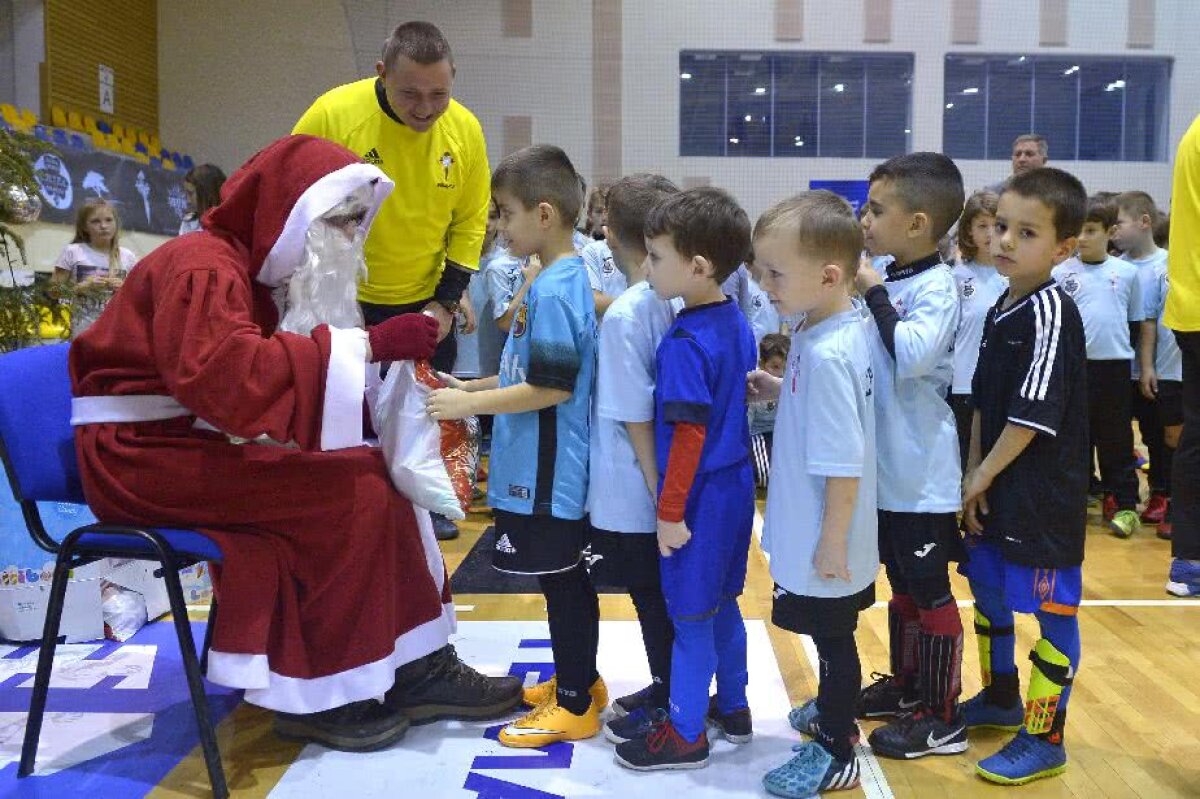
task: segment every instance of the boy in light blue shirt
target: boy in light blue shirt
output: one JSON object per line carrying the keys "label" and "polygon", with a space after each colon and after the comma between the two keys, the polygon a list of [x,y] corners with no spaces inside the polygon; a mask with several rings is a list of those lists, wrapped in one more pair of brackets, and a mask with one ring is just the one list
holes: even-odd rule
{"label": "boy in light blue shirt", "polygon": [[770,793],[787,797],[807,797],[829,790],[854,788],[859,783],[859,765],[852,750],[859,737],[855,713],[862,671],[854,637],[859,612],[874,604],[874,584],[879,565],[876,490],[874,383],[867,323],[849,301],[862,247],[862,232],[849,204],[829,191],[809,191],[774,206],[757,221],[754,239],[756,262],[771,300],[783,314],[805,314],[804,325],[795,333],[782,380],[761,369],[748,377],[748,398],[757,401],[778,398],[777,434],[773,444],[771,477],[762,542],[775,584],[772,622],[786,630],[812,636],[821,664],[817,696],[788,714],[792,727],[812,737],[790,761],[766,774],[763,782]]}
{"label": "boy in light blue shirt", "polygon": [[680,190],[660,175],[641,174],[624,177],[608,188],[605,246],[611,246],[612,262],[632,284],[611,303],[600,324],[599,351],[590,456],[589,509],[592,531],[592,578],[597,584],[618,586],[627,589],[638,615],[651,678],[649,686],[613,702],[615,718],[606,725],[606,738],[619,744],[646,733],[657,716],[668,707],[670,694],[671,647],[675,638],[662,591],[656,533],[657,468],[654,437],[655,354],[675,315],[669,302],[659,299],[646,281],[644,223],[652,207]]}
{"label": "boy in light blue shirt", "polygon": [[[1113,231],[1113,241],[1123,252],[1123,259],[1137,267],[1146,313],[1138,340],[1139,355],[1134,359],[1132,403],[1132,417],[1138,421],[1140,435],[1149,453],[1148,478],[1151,496],[1140,516],[1142,522],[1161,526],[1159,532],[1169,534],[1168,515],[1175,445],[1167,439],[1178,440],[1168,434],[1166,428],[1182,425],[1182,385],[1179,377],[1142,380],[1141,353],[1146,352],[1153,358],[1156,348],[1166,347],[1165,357],[1181,359],[1172,331],[1160,324],[1161,300],[1165,300],[1165,290],[1159,285],[1160,277],[1164,281],[1168,253],[1155,242],[1154,229],[1160,214],[1152,198],[1143,191],[1124,192],[1116,197],[1117,221]],[[1165,380],[1160,393],[1153,384]]]}
{"label": "boy in light blue shirt", "polygon": [[531,704],[530,690],[537,694],[535,710],[499,731],[498,740],[504,746],[530,748],[594,736],[600,729],[599,711],[607,702],[607,692],[595,669],[599,616],[598,599],[582,558],[588,531],[584,515],[588,473],[589,417],[595,366],[596,325],[591,293],[571,236],[583,201],[580,179],[566,154],[557,147],[542,145],[521,149],[503,160],[492,177],[493,196],[499,212],[499,226],[515,257],[537,255],[544,266],[530,284],[514,315],[497,377],[465,382],[449,378],[450,387],[432,392],[427,404],[431,417],[441,420],[491,413],[496,415],[488,499],[495,512],[497,540],[492,563],[500,571],[537,576],[545,597],[556,670],[554,681],[526,690],[526,702]]}
{"label": "boy in light blue shirt", "polygon": [[1096,451],[1104,494],[1103,515],[1115,535],[1127,539],[1141,527],[1138,512],[1138,483],[1133,456],[1131,397],[1128,382],[1135,353],[1131,326],[1141,322],[1144,316],[1140,279],[1136,266],[1108,254],[1109,234],[1116,220],[1116,210],[1110,202],[1093,198],[1089,202],[1085,222],[1079,236],[1077,255],[1053,268],[1052,277],[1078,307],[1084,325],[1087,356],[1087,379],[1091,441]]}

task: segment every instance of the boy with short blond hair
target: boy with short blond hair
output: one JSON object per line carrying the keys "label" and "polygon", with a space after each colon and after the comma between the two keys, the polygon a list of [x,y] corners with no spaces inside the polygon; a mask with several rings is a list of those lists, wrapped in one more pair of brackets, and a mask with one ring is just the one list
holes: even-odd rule
{"label": "boy with short blond hair", "polygon": [[862,247],[862,231],[848,203],[828,191],[809,191],[774,206],[758,219],[754,239],[756,265],[771,302],[783,315],[804,314],[803,326],[795,333],[782,380],[760,369],[747,379],[752,400],[779,399],[772,475],[762,539],[775,585],[772,623],[794,633],[813,636],[820,662],[818,696],[788,714],[792,727],[812,737],[790,761],[764,775],[764,786],[773,794],[800,799],[828,790],[853,788],[859,783],[859,767],[853,749],[860,735],[854,718],[862,671],[854,637],[859,612],[874,604],[874,584],[879,565],[877,524],[874,386],[868,330],[850,300]]}
{"label": "boy with short blond hair", "polygon": [[[737,600],[744,587],[754,508],[754,492],[746,411],[746,374],[755,367],[755,339],[739,308],[721,291],[721,284],[746,259],[750,246],[750,224],[745,212],[725,190],[706,187],[678,193],[655,207],[645,222],[649,280],[660,300],[683,299],[684,306],[661,342],[656,355],[655,424],[658,471],[657,527],[663,592],[675,631],[671,670],[670,713],[643,736],[617,746],[617,763],[636,770],[701,768],[708,763],[709,748],[705,730],[706,716],[719,728],[745,742],[753,735],[747,697],[746,631]],[[708,688],[716,674],[718,693],[710,705]]]}

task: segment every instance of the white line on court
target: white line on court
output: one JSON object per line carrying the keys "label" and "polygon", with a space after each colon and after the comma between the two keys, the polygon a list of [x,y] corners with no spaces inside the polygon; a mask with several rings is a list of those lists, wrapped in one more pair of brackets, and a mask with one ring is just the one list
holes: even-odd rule
{"label": "white line on court", "polygon": [[[860,784],[866,799],[894,799],[894,795],[884,775],[881,765],[866,742],[862,740],[855,747],[855,751],[860,761]],[[799,636],[803,648],[814,674],[819,678],[820,674],[819,660],[816,648],[810,636],[803,635]]]}
{"label": "white line on court", "polygon": [[[1106,599],[1084,600],[1080,603],[1082,607],[1148,607],[1152,608],[1167,607],[1185,607],[1200,608],[1200,600],[1192,600],[1182,598],[1178,599],[1151,600],[1147,599]],[[956,605],[960,608],[974,607],[974,600],[958,600]],[[874,603],[871,607],[876,608],[886,607],[889,602],[881,600]]]}

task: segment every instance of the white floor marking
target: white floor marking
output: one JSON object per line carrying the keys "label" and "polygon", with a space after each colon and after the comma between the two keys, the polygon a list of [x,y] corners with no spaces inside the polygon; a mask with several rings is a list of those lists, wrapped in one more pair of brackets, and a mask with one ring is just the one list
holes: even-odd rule
{"label": "white floor marking", "polygon": [[[860,762],[860,784],[866,799],[893,799],[894,795],[887,781],[880,764],[865,740],[861,740],[854,748]],[[810,636],[800,636],[801,643],[813,673],[819,677],[820,672],[818,652]]]}

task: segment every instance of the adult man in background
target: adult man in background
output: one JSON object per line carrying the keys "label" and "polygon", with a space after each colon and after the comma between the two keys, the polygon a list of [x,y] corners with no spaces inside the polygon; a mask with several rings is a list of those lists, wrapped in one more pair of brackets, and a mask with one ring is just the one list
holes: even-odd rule
{"label": "adult man in background", "polygon": [[[1048,142],[1046,138],[1036,133],[1019,135],[1013,142],[1011,159],[1012,169],[1010,177],[1023,173],[1032,169],[1045,166],[1048,162]],[[1007,179],[986,187],[986,190],[999,194]]]}
{"label": "adult man in background", "polygon": [[[422,311],[438,318],[440,342],[432,364],[441,371],[451,372],[455,359],[454,318],[471,277],[478,268],[490,200],[490,171],[483,132],[474,114],[451,98],[455,70],[450,46],[440,30],[430,23],[414,21],[398,26],[385,43],[376,76],[337,87],[318,98],[297,123],[293,132],[317,135],[343,145],[383,171],[397,186],[383,204],[364,246],[368,273],[358,292],[365,321],[369,326],[399,314]],[[438,539],[456,538],[459,529],[449,519],[433,516]]]}

